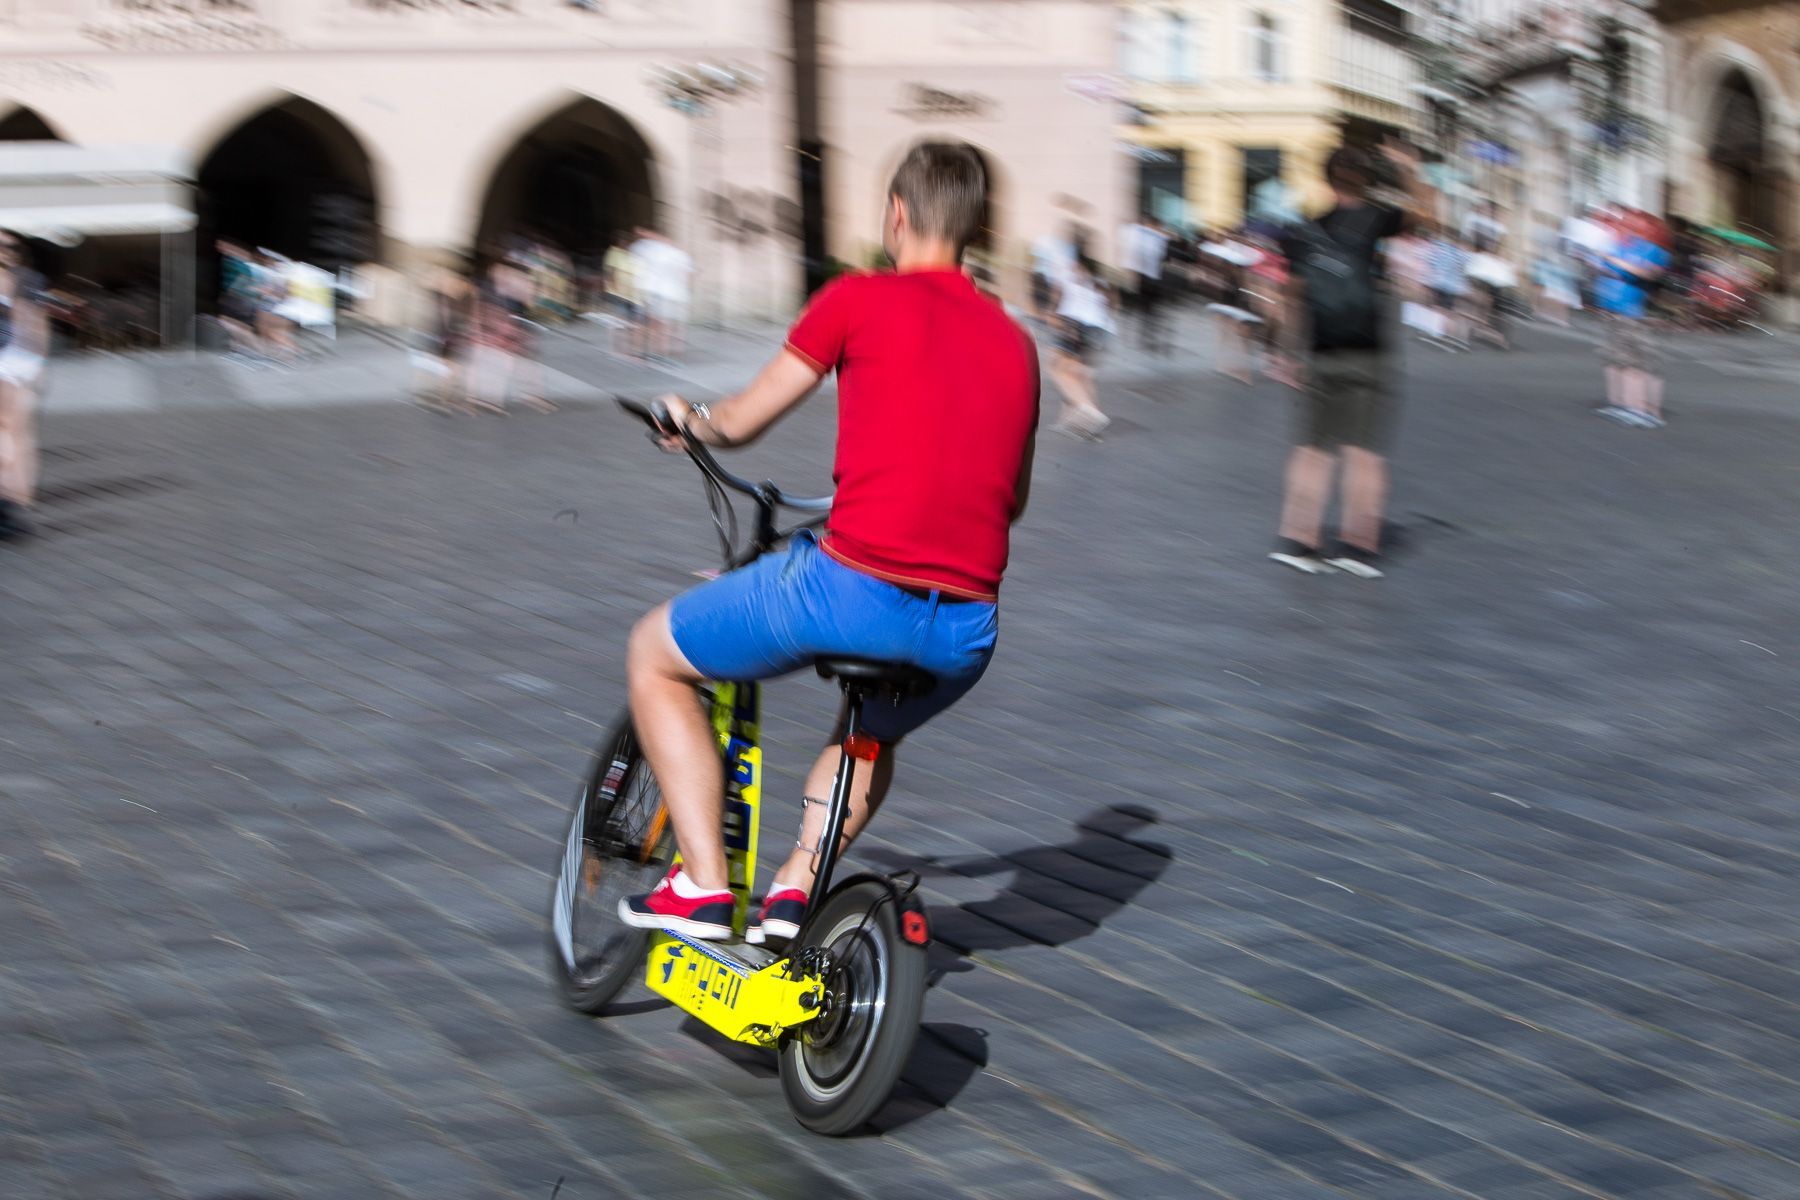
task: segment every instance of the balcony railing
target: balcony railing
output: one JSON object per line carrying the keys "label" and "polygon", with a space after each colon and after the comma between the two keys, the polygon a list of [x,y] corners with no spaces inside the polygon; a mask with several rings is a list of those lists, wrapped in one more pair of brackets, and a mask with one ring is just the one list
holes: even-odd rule
{"label": "balcony railing", "polygon": [[1337,27],[1334,33],[1334,83],[1344,90],[1397,105],[1413,107],[1417,100],[1414,85],[1420,81],[1420,69],[1416,59],[1401,46],[1392,41],[1345,24]]}

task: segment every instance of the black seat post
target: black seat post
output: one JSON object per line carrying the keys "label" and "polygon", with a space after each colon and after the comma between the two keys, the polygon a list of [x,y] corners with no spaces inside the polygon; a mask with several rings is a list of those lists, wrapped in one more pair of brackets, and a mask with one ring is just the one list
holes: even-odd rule
{"label": "black seat post", "polygon": [[847,701],[847,715],[843,742],[840,746],[840,763],[835,777],[827,813],[826,826],[817,845],[816,871],[808,902],[808,913],[818,912],[829,886],[840,853],[840,844],[848,814],[857,758],[851,747],[860,741],[862,711],[868,684],[846,679],[841,682]]}

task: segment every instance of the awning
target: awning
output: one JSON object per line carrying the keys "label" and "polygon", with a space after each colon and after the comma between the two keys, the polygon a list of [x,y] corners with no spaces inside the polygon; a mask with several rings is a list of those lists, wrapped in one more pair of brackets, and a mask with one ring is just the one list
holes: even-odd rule
{"label": "awning", "polygon": [[0,209],[0,225],[23,234],[59,243],[70,242],[86,237],[98,236],[184,232],[193,229],[197,220],[192,212],[173,204],[149,203],[145,204],[99,204],[46,208]]}

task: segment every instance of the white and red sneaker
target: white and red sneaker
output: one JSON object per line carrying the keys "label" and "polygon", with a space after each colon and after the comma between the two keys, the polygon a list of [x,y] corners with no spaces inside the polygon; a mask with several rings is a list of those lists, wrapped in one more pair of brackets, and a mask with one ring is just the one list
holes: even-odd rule
{"label": "white and red sneaker", "polygon": [[676,865],[649,894],[621,898],[617,914],[625,924],[639,928],[664,930],[703,940],[728,940],[732,937],[734,898],[729,890],[685,896],[677,886],[678,875],[683,889],[691,890],[693,885]]}
{"label": "white and red sneaker", "polygon": [[753,944],[763,944],[768,941],[787,942],[797,936],[806,911],[808,893],[800,888],[781,886],[771,888],[746,931],[745,940]]}

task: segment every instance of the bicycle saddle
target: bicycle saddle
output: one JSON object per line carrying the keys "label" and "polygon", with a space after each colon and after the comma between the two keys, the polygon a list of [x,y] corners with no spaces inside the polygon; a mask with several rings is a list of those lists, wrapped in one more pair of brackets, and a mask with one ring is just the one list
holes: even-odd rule
{"label": "bicycle saddle", "polygon": [[847,689],[853,686],[886,690],[900,697],[922,696],[933,690],[937,681],[931,673],[912,665],[851,657],[819,658],[814,665],[819,676],[826,679],[836,679]]}

